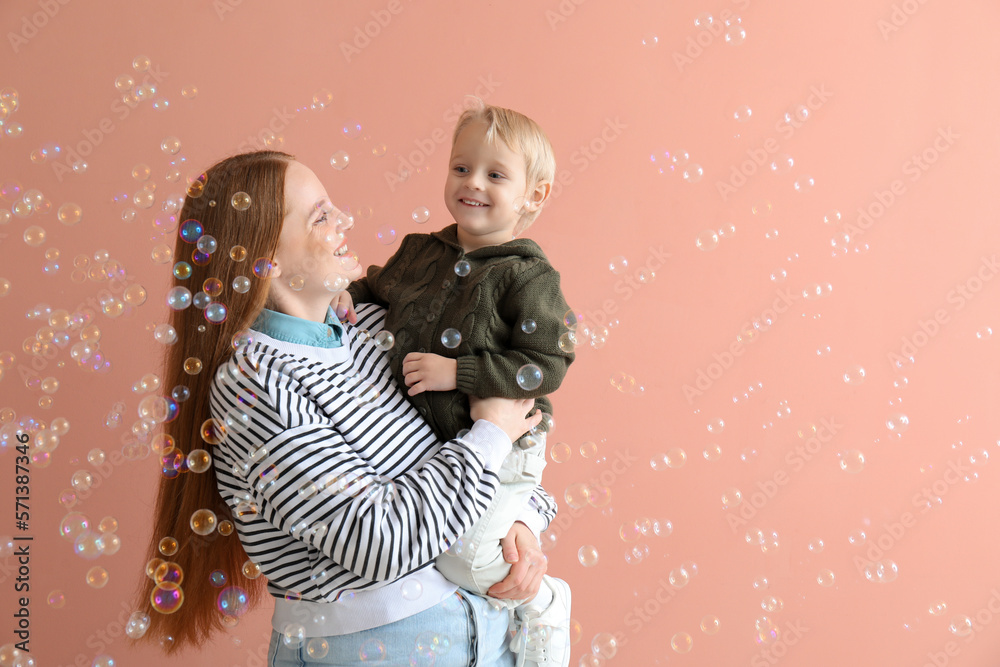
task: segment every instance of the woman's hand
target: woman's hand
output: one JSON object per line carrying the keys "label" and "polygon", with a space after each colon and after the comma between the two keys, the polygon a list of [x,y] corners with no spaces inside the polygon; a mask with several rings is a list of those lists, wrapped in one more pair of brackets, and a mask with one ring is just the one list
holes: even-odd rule
{"label": "woman's hand", "polygon": [[529,417],[525,417],[533,408],[535,399],[509,399],[497,397],[482,399],[470,395],[470,415],[473,420],[483,419],[491,422],[502,428],[513,442],[540,423],[543,414],[539,411]]}
{"label": "woman's hand", "polygon": [[331,306],[335,312],[336,316],[341,322],[348,321],[353,324],[356,324],[357,318],[352,298],[346,290],[342,290],[332,299]]}
{"label": "woman's hand", "polygon": [[503,599],[529,599],[535,596],[540,588],[542,577],[547,570],[547,560],[531,530],[522,522],[515,522],[505,538],[500,541],[505,560],[512,564],[509,575],[502,581],[491,587],[488,592],[490,596]]}

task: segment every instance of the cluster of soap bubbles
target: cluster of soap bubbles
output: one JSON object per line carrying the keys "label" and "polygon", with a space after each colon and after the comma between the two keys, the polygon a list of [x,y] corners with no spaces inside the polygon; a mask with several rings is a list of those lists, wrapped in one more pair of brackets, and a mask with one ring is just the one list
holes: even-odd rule
{"label": "cluster of soap bubbles", "polygon": [[692,184],[699,182],[705,173],[701,165],[695,162],[691,162],[689,153],[684,150],[671,151],[667,150],[650,154],[650,160],[655,170],[660,174],[678,173],[685,182]]}
{"label": "cluster of soap bubbles", "polygon": [[[653,470],[657,471],[661,471],[669,469],[677,469],[683,467],[687,460],[687,456],[685,452],[682,448],[672,448],[666,452],[654,455],[650,460],[650,465]],[[709,458],[708,453],[705,458]],[[706,449],[706,452],[710,451]]]}
{"label": "cluster of soap bubbles", "polygon": [[622,371],[613,374],[610,379],[611,386],[623,394],[641,396],[645,394],[645,387],[639,383],[634,377]]}
{"label": "cluster of soap bubbles", "polygon": [[22,125],[12,120],[13,116],[19,107],[19,95],[16,89],[10,87],[6,87],[0,90],[0,137],[18,138],[22,135],[23,129]]}
{"label": "cluster of soap bubbles", "polygon": [[779,534],[776,530],[767,531],[756,527],[749,527],[746,531],[744,535],[745,542],[749,545],[759,547],[762,553],[767,554],[778,550],[781,545]]}
{"label": "cluster of soap bubbles", "polygon": [[[59,525],[59,532],[62,537],[73,544],[73,553],[85,560],[95,560],[103,555],[111,556],[118,552],[121,546],[121,539],[117,536],[118,522],[113,516],[105,516],[97,526],[95,530],[91,528],[91,521],[85,514],[71,511],[64,516]],[[74,487],[78,490],[86,490],[90,486],[89,474],[79,470],[74,476]],[[85,486],[76,484],[77,478],[82,472],[88,480]]]}
{"label": "cluster of soap bubbles", "polygon": [[38,664],[35,659],[30,653],[20,650],[13,644],[6,644],[0,647],[0,667],[36,667]]}

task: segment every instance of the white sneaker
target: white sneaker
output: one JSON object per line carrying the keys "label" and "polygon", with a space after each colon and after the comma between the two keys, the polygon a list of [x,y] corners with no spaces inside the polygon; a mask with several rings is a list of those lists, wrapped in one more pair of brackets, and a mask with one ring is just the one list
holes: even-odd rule
{"label": "white sneaker", "polygon": [[542,610],[529,602],[515,609],[515,633],[510,645],[510,650],[518,656],[517,667],[568,667],[570,656],[570,646],[569,627],[571,603],[570,587],[565,581],[545,575],[541,584],[551,589],[552,597],[550,604]]}

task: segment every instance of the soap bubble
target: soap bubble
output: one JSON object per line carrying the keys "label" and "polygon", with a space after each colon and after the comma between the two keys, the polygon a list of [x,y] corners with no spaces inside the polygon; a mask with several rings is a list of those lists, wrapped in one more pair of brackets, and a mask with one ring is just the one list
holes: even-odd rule
{"label": "soap bubble", "polygon": [[613,634],[607,632],[603,632],[595,635],[592,640],[591,645],[591,649],[592,653],[606,660],[614,658],[617,653],[618,643]]}
{"label": "soap bubble", "polygon": [[106,569],[99,566],[95,566],[86,572],[86,581],[89,586],[93,588],[102,588],[109,582],[109,575]]}
{"label": "soap bubble", "polygon": [[217,519],[215,513],[207,509],[200,509],[191,514],[190,525],[192,530],[195,534],[203,536],[211,534],[216,529]]}
{"label": "soap bubble", "polygon": [[471,271],[471,265],[468,261],[464,260],[460,260],[455,264],[454,271],[459,277],[463,277],[468,276]]}
{"label": "soap bubble", "polygon": [[732,509],[738,506],[742,503],[742,495],[739,489],[735,487],[731,487],[723,492],[721,499],[724,509]]}
{"label": "soap bubble", "polygon": [[460,344],[462,340],[461,334],[457,329],[449,328],[442,333],[441,340],[442,344],[447,348],[452,349],[457,348]]}
{"label": "soap bubble", "polygon": [[830,569],[825,569],[820,571],[817,577],[817,582],[820,586],[827,587],[833,586],[835,582],[835,575]]}
{"label": "soap bubble", "polygon": [[167,154],[174,155],[178,153],[181,147],[181,142],[176,136],[170,136],[162,139],[160,146],[162,151]]}
{"label": "soap bubble", "polygon": [[72,203],[65,203],[58,209],[57,216],[58,220],[63,224],[69,226],[79,223],[82,219],[83,211],[79,204]]}
{"label": "soap bubble", "polygon": [[289,623],[284,626],[281,638],[284,645],[291,648],[300,647],[305,640],[305,629],[301,624],[293,623]]}
{"label": "soap bubble", "polygon": [[550,456],[554,462],[561,463],[568,461],[570,458],[572,451],[568,444],[560,442],[553,445],[550,451]]}
{"label": "soap bubble", "polygon": [[144,636],[150,624],[150,617],[145,613],[141,611],[135,611],[130,616],[127,622],[125,630],[126,635],[132,639],[138,639]]}
{"label": "soap bubble", "polygon": [[725,43],[731,45],[740,45],[746,40],[746,33],[742,26],[735,24],[737,25],[732,25],[725,29],[724,38]]}
{"label": "soap bubble", "polygon": [[87,560],[94,560],[102,554],[104,547],[103,534],[98,532],[93,532],[89,530],[78,536],[74,542],[74,553],[79,556]]}
{"label": "soap bubble", "polygon": [[172,582],[166,581],[156,585],[151,593],[150,598],[151,604],[154,610],[162,614],[170,614],[175,612],[182,606],[184,598],[183,591],[179,585]]}
{"label": "soap bubble", "polygon": [[524,333],[529,334],[534,333],[537,328],[537,323],[532,319],[526,319],[521,322],[521,329]]}
{"label": "soap bubble", "polygon": [[225,616],[240,617],[248,611],[249,605],[249,596],[245,590],[237,586],[231,586],[221,589],[217,598],[216,608]]}
{"label": "soap bubble", "polygon": [[697,183],[702,179],[704,172],[703,168],[698,163],[690,163],[682,172],[682,178],[689,183]]}
{"label": "soap bubble", "polygon": [[228,310],[222,303],[212,302],[205,309],[205,319],[214,324],[219,324],[225,321],[228,315]]}
{"label": "soap bubble", "polygon": [[412,219],[417,223],[420,224],[426,223],[430,216],[430,210],[426,207],[421,206],[414,209],[411,214]]}
{"label": "soap bubble", "polygon": [[863,453],[858,450],[847,450],[838,454],[839,465],[841,470],[847,472],[856,474],[864,470],[865,460]]}
{"label": "soap bubble", "polygon": [[673,448],[667,452],[664,459],[667,466],[674,469],[682,467],[686,461],[686,454],[683,449],[677,448]]}
{"label": "soap bubble", "polygon": [[542,384],[543,378],[542,372],[540,368],[533,364],[527,364],[518,369],[516,376],[516,381],[519,387],[527,391],[532,391],[538,388]]}
{"label": "soap bubble", "polygon": [[234,194],[231,199],[231,204],[234,209],[238,211],[245,211],[251,206],[252,202],[251,196],[242,191]]}
{"label": "soap bubble", "polygon": [[693,645],[693,638],[687,632],[678,632],[671,638],[671,646],[674,651],[682,654],[690,652]]}
{"label": "soap bubble", "polygon": [[34,225],[34,226],[27,227],[23,233],[23,238],[26,244],[33,247],[37,247],[45,242],[47,235],[46,231],[41,226]]}
{"label": "soap bubble", "polygon": [[886,421],[886,425],[889,430],[897,435],[905,432],[909,426],[909,418],[904,414],[898,413],[889,416]]}
{"label": "soap bubble", "polygon": [[734,119],[739,122],[747,122],[751,119],[752,115],[752,109],[746,105],[742,105],[735,110],[733,114]]}
{"label": "soap bubble", "polygon": [[[315,660],[321,659],[327,656],[329,652],[329,644],[327,640],[321,637],[312,637],[306,643],[306,652],[309,657]],[[363,644],[362,651],[365,649]],[[383,652],[382,658],[384,658],[384,654]]]}
{"label": "soap bubble", "polygon": [[585,567],[592,567],[598,564],[599,556],[597,549],[592,545],[583,545],[578,551],[578,558],[580,563]]}
{"label": "soap bubble", "polygon": [[418,581],[409,578],[408,580],[404,581],[400,589],[403,599],[412,601],[418,599],[422,594],[422,584]]}
{"label": "soap bubble", "polygon": [[965,637],[971,635],[974,630],[974,626],[970,617],[965,615],[960,615],[953,618],[948,628],[949,632],[958,637]]}
{"label": "soap bubble", "polygon": [[158,544],[158,551],[165,556],[172,556],[178,552],[179,544],[175,538],[169,536],[162,538]]}
{"label": "soap bubble", "polygon": [[157,566],[153,576],[153,580],[158,583],[162,583],[167,582],[179,585],[183,582],[184,573],[178,563],[167,561],[163,561]]}
{"label": "soap bubble", "polygon": [[703,231],[696,237],[695,244],[697,248],[703,251],[709,251],[713,250],[718,246],[719,238],[717,234],[714,230],[708,229]]}
{"label": "soap bubble", "polygon": [[376,334],[373,340],[377,349],[384,351],[388,351],[394,346],[395,340],[393,334],[388,331],[383,330]]}
{"label": "soap bubble", "polygon": [[243,563],[242,570],[243,575],[249,579],[257,579],[261,574],[260,566],[250,560],[248,560]]}
{"label": "soap bubble", "polygon": [[714,635],[719,631],[721,623],[719,618],[714,615],[707,615],[702,618],[700,625],[703,632],[708,635]]}
{"label": "soap bubble", "polygon": [[338,151],[331,156],[330,161],[331,166],[338,170],[343,170],[350,164],[350,156],[344,151]]}

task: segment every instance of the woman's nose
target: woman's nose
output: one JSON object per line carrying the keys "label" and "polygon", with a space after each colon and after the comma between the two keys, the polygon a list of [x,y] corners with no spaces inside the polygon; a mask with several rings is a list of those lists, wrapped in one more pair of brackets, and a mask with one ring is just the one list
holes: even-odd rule
{"label": "woman's nose", "polygon": [[336,227],[338,231],[345,232],[353,228],[354,224],[354,217],[343,212],[338,212],[336,219]]}

